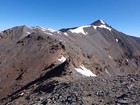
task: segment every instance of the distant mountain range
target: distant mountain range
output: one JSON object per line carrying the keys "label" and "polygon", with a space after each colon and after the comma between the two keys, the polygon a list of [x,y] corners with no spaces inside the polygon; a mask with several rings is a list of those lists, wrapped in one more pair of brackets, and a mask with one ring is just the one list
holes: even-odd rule
{"label": "distant mountain range", "polygon": [[[40,27],[34,27],[30,28],[25,26],[18,26],[5,30],[0,33],[0,93],[1,105],[7,104],[8,105],[23,105],[21,104],[30,105],[35,105],[38,103],[44,105],[48,104],[48,105],[52,104],[56,105],[55,100],[47,98],[50,97],[54,94],[52,89],[57,85],[57,89],[59,90],[59,85],[62,89],[61,85],[66,86],[60,82],[68,81],[72,81],[71,83],[75,83],[72,80],[79,79],[85,79],[82,81],[88,81],[84,78],[114,78],[118,76],[136,75],[140,73],[140,38],[129,36],[123,33],[118,31],[106,23],[102,20],[98,20],[89,25],[71,28],[65,28],[58,31],[46,28]],[[66,104],[66,100],[63,96],[64,101],[56,101],[58,105]],[[75,99],[77,101],[76,105],[83,104],[89,104]],[[37,102],[36,97],[42,97]],[[48,82],[55,78],[55,82]],[[36,92],[43,92],[39,93],[43,96],[39,96]],[[47,96],[42,95],[46,93],[43,91],[47,91]],[[70,99],[67,105],[72,104]],[[48,83],[50,83],[45,87],[41,87],[43,86]],[[92,101],[89,97],[90,102]],[[58,81],[60,83],[58,86]]]}

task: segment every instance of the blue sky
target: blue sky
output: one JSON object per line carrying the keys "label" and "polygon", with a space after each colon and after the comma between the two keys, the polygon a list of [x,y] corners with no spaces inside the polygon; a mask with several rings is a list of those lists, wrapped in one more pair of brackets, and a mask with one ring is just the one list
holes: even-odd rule
{"label": "blue sky", "polygon": [[140,37],[140,0],[0,0],[0,30],[2,30],[15,26],[19,25],[36,26],[42,26],[48,28],[56,29],[57,30],[63,28],[72,27],[90,24],[91,23],[99,19],[103,20],[110,25],[118,30],[127,34],[136,36]]}

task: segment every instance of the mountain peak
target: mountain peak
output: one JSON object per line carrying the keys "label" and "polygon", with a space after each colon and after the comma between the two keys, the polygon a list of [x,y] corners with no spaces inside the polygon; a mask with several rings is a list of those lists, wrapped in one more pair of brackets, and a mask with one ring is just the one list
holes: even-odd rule
{"label": "mountain peak", "polygon": [[92,23],[91,25],[97,25],[95,26],[104,25],[106,24],[103,20],[99,19],[101,20],[98,20]]}

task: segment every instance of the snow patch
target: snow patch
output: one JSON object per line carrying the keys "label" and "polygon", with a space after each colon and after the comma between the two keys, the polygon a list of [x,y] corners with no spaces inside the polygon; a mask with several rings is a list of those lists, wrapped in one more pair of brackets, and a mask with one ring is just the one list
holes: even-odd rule
{"label": "snow patch", "polygon": [[125,60],[128,62],[128,59]]}
{"label": "snow patch", "polygon": [[56,32],[56,30],[50,29],[46,29],[51,32]]}
{"label": "snow patch", "polygon": [[23,92],[19,94],[19,96],[23,96],[25,94]]}
{"label": "snow patch", "polygon": [[30,28],[33,29],[38,29],[44,31],[46,31],[46,28],[37,26]]}
{"label": "snow patch", "polygon": [[104,28],[109,30],[110,32],[112,29],[104,24],[102,24],[98,26],[93,25],[93,28],[96,29],[98,28],[96,27],[100,28]]}
{"label": "snow patch", "polygon": [[31,33],[27,31],[27,34],[29,34]]}
{"label": "snow patch", "polygon": [[88,32],[84,32],[87,34],[88,34]]}
{"label": "snow patch", "polygon": [[109,30],[110,32],[111,30],[111,28],[106,26],[107,25],[102,25],[98,26],[100,28],[104,28]]}
{"label": "snow patch", "polygon": [[111,59],[113,58],[109,55],[107,56]]}
{"label": "snow patch", "polygon": [[105,71],[110,77],[111,75],[106,69]]}
{"label": "snow patch", "polygon": [[58,40],[61,42],[66,42],[63,40]]}
{"label": "snow patch", "polygon": [[117,42],[120,40],[116,39],[116,43]]}
{"label": "snow patch", "polygon": [[104,24],[106,23],[102,20],[99,21],[103,24]]}
{"label": "snow patch", "polygon": [[94,26],[93,24],[93,28],[96,29],[97,27],[98,26]]}
{"label": "snow patch", "polygon": [[58,59],[58,61],[62,62],[62,63],[66,61],[66,59],[62,54],[61,58]]}
{"label": "snow patch", "polygon": [[87,35],[83,28],[89,27],[91,26],[83,26],[79,27],[75,29],[73,29],[69,30],[73,33],[81,33],[85,35]]}
{"label": "snow patch", "polygon": [[75,68],[76,71],[81,74],[85,76],[94,76],[95,78],[96,75],[92,73],[89,69],[85,68],[84,65],[80,65],[80,68]]}
{"label": "snow patch", "polygon": [[43,31],[47,31],[47,30],[51,32],[57,32],[55,30],[47,28],[41,27],[42,32]]}
{"label": "snow patch", "polygon": [[61,34],[61,31],[55,31],[59,34]]}
{"label": "snow patch", "polygon": [[67,32],[64,32],[64,35],[68,36]]}
{"label": "snow patch", "polygon": [[42,27],[41,28],[42,31],[46,31],[46,28]]}
{"label": "snow patch", "polygon": [[45,34],[50,35],[54,35],[51,33],[45,32]]}
{"label": "snow patch", "polygon": [[37,27],[31,27],[31,29],[35,29]]}
{"label": "snow patch", "polygon": [[43,31],[47,31],[47,30],[51,32],[57,32],[55,30],[47,28],[41,27],[35,26],[37,27],[32,27],[32,29],[39,29]]}

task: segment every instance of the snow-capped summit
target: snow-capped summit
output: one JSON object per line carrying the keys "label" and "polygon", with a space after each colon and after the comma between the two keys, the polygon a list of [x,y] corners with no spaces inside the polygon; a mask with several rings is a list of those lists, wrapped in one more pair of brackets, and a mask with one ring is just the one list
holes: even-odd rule
{"label": "snow-capped summit", "polygon": [[99,28],[106,29],[110,31],[112,30],[112,27],[111,27],[106,23],[102,20],[100,20],[102,19],[98,20],[89,25],[82,26],[78,27],[69,28],[65,28],[58,30],[60,31],[64,33],[64,32],[71,31],[73,33],[81,34],[86,35],[89,33],[85,31],[85,29],[93,27],[95,29]]}
{"label": "snow-capped summit", "polygon": [[106,25],[106,24],[103,20],[99,19],[101,20],[98,20],[92,23],[91,25],[99,26],[102,25]]}
{"label": "snow-capped summit", "polygon": [[103,28],[108,30],[111,31],[113,29],[111,27],[102,20],[98,20],[96,21],[91,24],[94,28],[95,29],[99,28]]}

